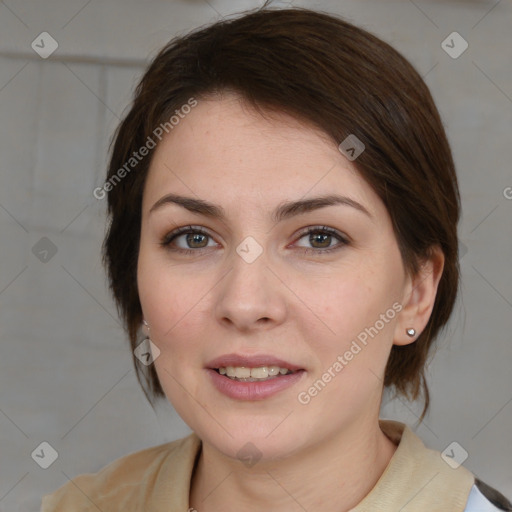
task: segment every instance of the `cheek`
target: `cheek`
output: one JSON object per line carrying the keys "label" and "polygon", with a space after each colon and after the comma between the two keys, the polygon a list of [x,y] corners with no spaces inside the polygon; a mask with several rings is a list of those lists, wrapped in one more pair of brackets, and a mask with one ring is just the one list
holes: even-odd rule
{"label": "cheek", "polygon": [[308,337],[311,341],[311,347],[323,366],[327,368],[333,364],[338,355],[342,355],[351,350],[355,355],[347,354],[350,366],[364,365],[368,368],[374,362],[379,366],[387,360],[392,343],[395,313],[393,306],[399,293],[397,266],[394,262],[387,260],[386,264],[373,261],[372,266],[363,261],[329,279],[317,280],[317,287],[312,286],[309,278],[297,292],[309,309],[306,313],[303,327],[309,332]]}
{"label": "cheek", "polygon": [[200,331],[204,324],[207,313],[204,309],[208,307],[208,292],[213,286],[205,275],[192,276],[175,266],[169,266],[159,255],[140,253],[138,268],[138,290],[144,316],[150,326],[150,337],[160,350],[162,355],[155,361],[158,370],[158,364],[165,366],[190,363],[189,353],[199,350],[194,341],[201,338]]}
{"label": "cheek", "polygon": [[369,403],[378,403],[383,384],[384,372],[392,344],[396,312],[393,306],[393,291],[388,287],[389,283],[380,282],[376,288],[364,276],[353,274],[346,277],[342,284],[324,289],[324,293],[316,311],[323,311],[322,319],[329,329],[315,319],[310,321],[307,327],[310,349],[317,359],[317,363],[307,383],[302,391],[310,392],[316,413],[320,417],[338,418],[341,410],[355,412],[367,407]]}
{"label": "cheek", "polygon": [[189,423],[196,413],[189,395],[198,396],[198,368],[197,359],[201,352],[198,341],[202,339],[200,330],[204,325],[207,284],[204,277],[192,277],[188,274],[168,265],[156,256],[152,255],[146,258],[141,254],[138,279],[140,300],[145,317],[150,326],[150,337],[161,352],[154,362],[157,375],[167,399],[174,405],[185,422]]}
{"label": "cheek", "polygon": [[323,334],[322,338],[343,339],[354,333],[354,329],[363,323],[369,313],[368,309],[371,308],[371,303],[375,298],[374,290],[370,287],[362,269],[349,268],[337,273],[333,273],[328,277],[317,278],[310,276],[301,283],[297,281],[294,291],[302,303],[305,315],[303,321],[307,321],[310,329],[316,329],[319,335]]}

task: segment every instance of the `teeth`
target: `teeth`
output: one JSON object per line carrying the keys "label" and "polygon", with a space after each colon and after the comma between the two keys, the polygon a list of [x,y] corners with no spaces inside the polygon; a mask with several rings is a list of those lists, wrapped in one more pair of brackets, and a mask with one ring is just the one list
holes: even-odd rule
{"label": "teeth", "polygon": [[279,375],[283,375],[294,372],[286,368],[281,368],[277,366],[266,366],[254,368],[244,367],[237,367],[229,366],[227,367],[222,367],[218,369],[220,374],[228,377],[233,378],[251,381],[256,380],[264,380],[268,378],[273,378]]}

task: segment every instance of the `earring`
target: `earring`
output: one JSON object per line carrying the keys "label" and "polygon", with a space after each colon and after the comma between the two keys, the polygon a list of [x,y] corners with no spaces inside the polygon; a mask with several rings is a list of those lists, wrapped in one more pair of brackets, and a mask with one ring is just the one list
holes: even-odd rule
{"label": "earring", "polygon": [[149,338],[150,334],[150,329],[149,325],[145,319],[143,319],[143,322],[144,326],[143,331],[146,336],[146,338]]}
{"label": "earring", "polygon": [[416,332],[414,328],[410,328],[406,329],[406,332],[408,336],[413,337],[415,336]]}

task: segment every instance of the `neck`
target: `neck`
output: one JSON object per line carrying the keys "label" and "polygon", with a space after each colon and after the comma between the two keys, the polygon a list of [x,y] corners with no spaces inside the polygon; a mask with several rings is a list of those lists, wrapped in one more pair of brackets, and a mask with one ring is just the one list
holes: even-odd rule
{"label": "neck", "polygon": [[240,462],[229,458],[219,452],[212,446],[203,442],[202,451],[192,478],[190,493],[190,506],[201,512],[222,511],[226,512],[243,510],[247,512],[266,510],[284,511],[297,510],[321,510],[325,512],[337,512],[348,511],[354,507],[371,491],[386,468],[397,447],[387,437],[380,429],[377,418],[367,425],[355,424],[315,445],[284,459],[268,461],[260,461],[252,467],[246,467]]}

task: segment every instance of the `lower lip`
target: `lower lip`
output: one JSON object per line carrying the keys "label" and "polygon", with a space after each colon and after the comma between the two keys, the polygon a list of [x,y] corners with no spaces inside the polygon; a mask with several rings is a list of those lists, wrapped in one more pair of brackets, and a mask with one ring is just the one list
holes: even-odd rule
{"label": "lower lip", "polygon": [[264,399],[276,394],[294,385],[302,378],[305,371],[301,370],[294,373],[259,382],[243,382],[231,379],[220,374],[216,371],[212,369],[206,369],[214,385],[220,392],[229,397],[234,399],[251,401]]}

